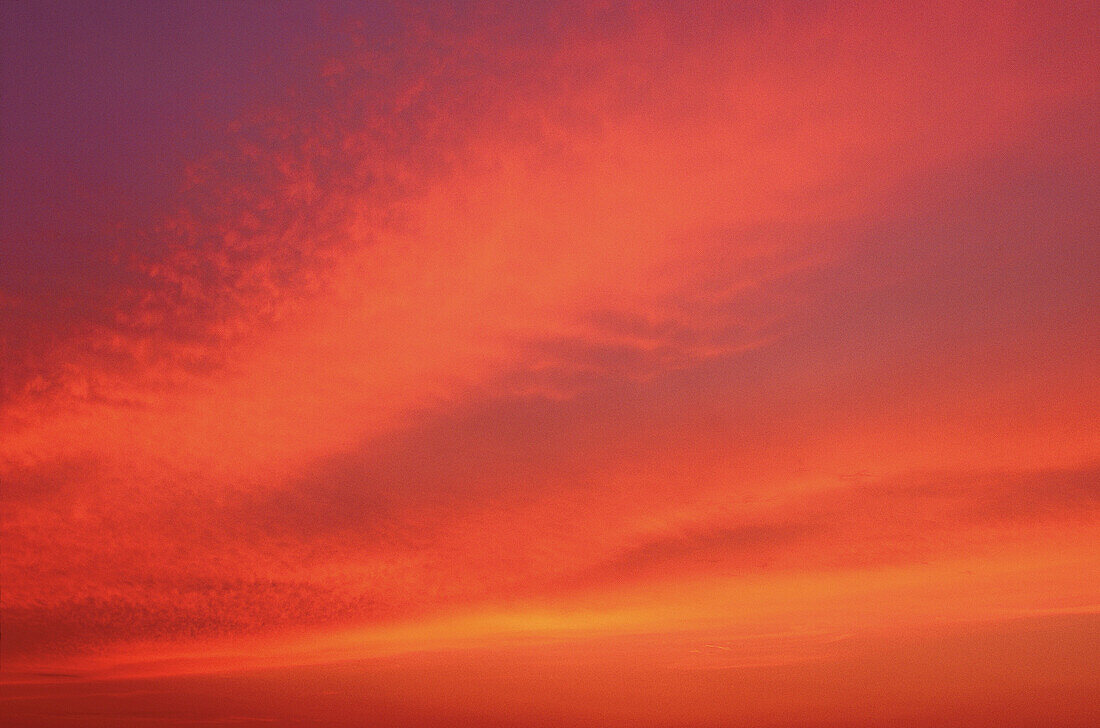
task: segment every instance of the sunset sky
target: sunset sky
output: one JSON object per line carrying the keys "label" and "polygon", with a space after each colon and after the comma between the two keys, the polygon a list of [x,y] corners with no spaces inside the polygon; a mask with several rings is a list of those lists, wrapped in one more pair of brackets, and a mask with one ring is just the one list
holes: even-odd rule
{"label": "sunset sky", "polygon": [[8,2],[0,6],[0,718],[4,726],[356,726],[633,727],[1094,726],[1100,724],[1100,9],[1095,3],[693,2],[135,2]]}

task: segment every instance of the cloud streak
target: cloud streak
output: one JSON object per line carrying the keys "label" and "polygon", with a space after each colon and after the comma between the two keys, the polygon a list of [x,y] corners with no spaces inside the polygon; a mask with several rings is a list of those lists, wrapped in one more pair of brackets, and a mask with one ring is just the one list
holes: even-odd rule
{"label": "cloud streak", "polygon": [[[656,726],[727,724],[735,701],[718,701],[712,715],[690,708],[692,688],[711,696],[724,669],[817,676],[818,661],[841,661],[854,677],[868,654],[937,633],[956,672],[975,662],[971,639],[951,631],[961,622],[1010,631],[1022,653],[1093,631],[1098,510],[1097,245],[1095,14],[1077,6],[959,11],[945,4],[917,12],[880,5],[538,3],[521,11],[488,4],[389,4],[368,9],[302,7],[321,24],[305,32],[271,10],[274,55],[241,99],[205,105],[178,123],[204,131],[185,143],[161,134],[165,157],[131,176],[157,176],[129,208],[91,191],[86,220],[15,210],[3,232],[0,402],[4,682],[67,676],[154,679],[152,692],[120,690],[120,703],[174,721],[239,719],[249,711],[172,713],[157,680],[262,666],[256,696],[306,670],[316,684],[348,680],[334,660],[364,661],[395,701],[420,667],[434,676],[419,718],[444,725],[460,716],[527,726],[545,694],[495,713],[476,701],[526,688],[504,683],[511,660],[552,661],[554,678],[578,691],[589,671],[610,686],[615,665],[672,702],[633,715]],[[861,724],[938,715],[937,684],[918,666],[922,686],[892,715],[867,709]],[[774,693],[751,704],[760,721],[810,720],[829,700],[815,693],[802,706]],[[439,703],[461,668],[484,658],[501,662],[456,704]],[[629,724],[630,690],[615,690],[604,723]],[[1089,678],[1068,668],[1059,677],[1073,695],[1085,694]],[[737,654],[711,661],[706,645],[733,645]],[[1080,613],[1045,632],[1042,618]]]}

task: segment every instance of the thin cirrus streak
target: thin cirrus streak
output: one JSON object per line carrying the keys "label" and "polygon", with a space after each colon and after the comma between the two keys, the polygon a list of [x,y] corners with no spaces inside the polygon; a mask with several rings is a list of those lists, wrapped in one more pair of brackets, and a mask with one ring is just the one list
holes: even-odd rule
{"label": "thin cirrus streak", "polygon": [[[103,37],[144,24],[171,42],[157,69],[175,69],[179,97],[140,87],[142,47],[118,55],[81,46],[77,20],[93,6],[5,11],[4,165],[14,205],[4,218],[0,386],[4,713],[13,725],[219,724],[448,725],[873,725],[877,724],[1088,725],[1095,720],[1100,470],[1098,358],[1097,15],[1085,5],[900,9],[887,4],[448,4],[389,3],[363,8],[256,5],[254,44],[228,51],[205,46],[243,21],[235,8],[165,6],[91,21]],[[126,91],[107,95],[109,130],[135,133],[132,166],[93,151],[95,129],[72,129],[28,103],[76,79]],[[21,137],[76,148],[129,187],[66,177],[11,143]],[[34,44],[51,33],[73,34],[70,56],[51,56]],[[78,62],[94,51],[104,67],[94,74]],[[31,206],[40,184],[58,196]]]}

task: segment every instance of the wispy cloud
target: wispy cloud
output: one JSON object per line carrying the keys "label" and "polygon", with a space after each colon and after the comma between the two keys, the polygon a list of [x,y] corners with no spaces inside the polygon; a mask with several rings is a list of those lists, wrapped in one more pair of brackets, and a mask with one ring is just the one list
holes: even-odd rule
{"label": "wispy cloud", "polygon": [[[328,9],[317,30],[273,31],[297,51],[257,65],[271,70],[220,124],[188,141],[160,139],[175,165],[136,210],[113,207],[83,179],[98,216],[79,229],[31,236],[41,212],[14,210],[0,274],[0,483],[5,674],[126,676],[325,664],[339,659],[461,660],[453,651],[511,659],[518,643],[550,661],[572,686],[587,669],[552,650],[573,640],[605,682],[603,648],[629,656],[642,684],[668,691],[668,665],[707,686],[709,667],[814,672],[819,661],[855,659],[861,640],[905,641],[965,619],[987,625],[1010,614],[1064,618],[1097,603],[1094,548],[1098,517],[1097,278],[1096,17],[1081,7],[982,8],[749,4],[677,6],[537,3],[521,10],[475,4]],[[679,692],[671,724],[723,724],[723,714],[693,714]],[[176,722],[265,714],[245,707],[219,715],[181,714]],[[952,636],[956,666],[973,656]]]}

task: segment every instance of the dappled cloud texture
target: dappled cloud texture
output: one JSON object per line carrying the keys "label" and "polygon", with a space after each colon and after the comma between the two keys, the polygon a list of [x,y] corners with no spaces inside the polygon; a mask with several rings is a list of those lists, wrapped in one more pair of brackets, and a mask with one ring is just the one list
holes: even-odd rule
{"label": "dappled cloud texture", "polygon": [[1100,17],[1089,3],[990,4],[798,3],[8,4],[3,7],[3,224],[0,252],[1,709],[6,725],[399,725],[420,726],[1095,725],[1100,632],[1100,242],[1100,31]]}

